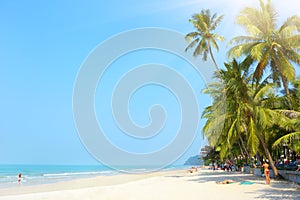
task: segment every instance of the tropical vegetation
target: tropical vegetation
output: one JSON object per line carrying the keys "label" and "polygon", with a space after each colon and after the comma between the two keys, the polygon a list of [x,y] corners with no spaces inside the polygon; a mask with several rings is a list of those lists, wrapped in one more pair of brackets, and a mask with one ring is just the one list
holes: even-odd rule
{"label": "tropical vegetation", "polygon": [[202,56],[203,61],[206,61],[209,53],[211,58],[217,69],[218,69],[218,66],[213,55],[212,48],[212,47],[218,51],[219,49],[219,45],[218,47],[217,41],[224,41],[225,39],[224,37],[217,34],[213,32],[221,22],[224,16],[222,15],[218,17],[216,13],[212,15],[211,16],[210,10],[206,10],[204,9],[198,14],[194,14],[190,20],[188,21],[194,25],[195,31],[191,32],[186,35],[186,41],[190,43],[189,44],[185,50],[186,52],[190,49],[194,49],[193,55],[196,57],[197,56]]}
{"label": "tropical vegetation", "polygon": [[[210,151],[205,154],[210,160],[214,159],[221,161],[239,157],[248,162],[254,157],[268,159],[275,175],[279,175],[274,162],[283,154],[283,148],[287,148],[294,155],[300,154],[300,78],[296,77],[295,67],[300,65],[300,18],[296,16],[291,16],[280,25],[278,24],[277,13],[270,0],[266,2],[259,0],[260,8],[247,7],[242,10],[237,18],[237,23],[246,30],[247,35],[234,37],[229,41],[228,59],[222,68],[217,68],[215,77],[217,81],[209,84],[202,92],[212,96],[212,104],[205,109],[202,116],[206,121],[202,134],[208,139]],[[224,41],[224,38],[213,32],[222,21],[223,15],[218,18],[216,13],[211,16],[210,10],[203,10],[198,14],[194,14],[190,21],[196,30],[185,35],[189,43],[186,50],[194,48],[194,56],[201,56],[205,61],[209,52],[213,62],[217,65],[211,48],[219,49],[217,41]]]}

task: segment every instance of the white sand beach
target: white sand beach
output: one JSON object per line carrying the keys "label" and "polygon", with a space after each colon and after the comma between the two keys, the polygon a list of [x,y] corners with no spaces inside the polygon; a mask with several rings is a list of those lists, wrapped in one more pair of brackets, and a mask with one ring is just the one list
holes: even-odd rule
{"label": "white sand beach", "polygon": [[[20,186],[16,188],[12,188],[0,189],[0,200],[51,200],[69,199],[80,200],[86,199],[93,200],[110,200],[114,199],[131,200],[138,199],[136,200],[170,199],[174,200],[191,199],[198,199],[213,200],[218,199],[227,200],[244,199],[242,200],[262,199],[271,200],[282,199],[289,200],[300,199],[300,191],[298,185],[284,180],[279,181],[275,180],[271,180],[271,185],[265,185],[264,178],[255,176],[250,174],[245,174],[234,172],[226,172],[205,170],[201,170],[195,173],[190,174],[185,170],[175,171],[167,171],[143,174],[126,174],[111,176],[101,176],[93,178],[75,180],[51,184],[46,184],[34,186]],[[223,181],[227,179],[230,179],[236,182],[229,184],[217,184],[216,181]]]}

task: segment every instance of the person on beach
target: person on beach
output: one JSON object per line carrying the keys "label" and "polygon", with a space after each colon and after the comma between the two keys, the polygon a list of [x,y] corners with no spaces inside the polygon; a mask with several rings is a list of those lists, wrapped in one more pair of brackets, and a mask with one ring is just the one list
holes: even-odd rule
{"label": "person on beach", "polygon": [[191,167],[188,171],[191,173],[197,172],[197,168],[195,167]]}
{"label": "person on beach", "polygon": [[215,183],[219,184],[228,184],[236,182],[230,179],[228,179],[223,181],[217,182]]}
{"label": "person on beach", "polygon": [[264,169],[264,172],[266,180],[266,184],[268,184],[269,186],[270,182],[270,175],[269,164],[267,162],[263,162],[263,165],[262,165]]}
{"label": "person on beach", "polygon": [[22,174],[20,172],[18,175],[18,184],[22,183],[21,182],[21,178]]}

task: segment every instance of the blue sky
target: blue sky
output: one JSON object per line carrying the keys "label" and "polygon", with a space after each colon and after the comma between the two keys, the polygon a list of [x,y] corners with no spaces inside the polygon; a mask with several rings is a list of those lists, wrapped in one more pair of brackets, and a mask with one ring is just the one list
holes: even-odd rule
{"label": "blue sky", "polygon": [[[218,32],[229,40],[232,36],[241,34],[241,29],[234,22],[234,18],[242,7],[249,5],[258,5],[258,1],[254,0],[241,1],[237,0],[222,0],[213,2],[208,0],[195,0],[189,1],[171,0],[161,1],[157,0],[147,1],[135,0],[119,1],[115,0],[105,1],[100,0],[78,1],[36,1],[38,0],[20,1],[13,0],[0,2],[0,22],[1,26],[0,49],[0,84],[1,98],[0,111],[0,163],[45,164],[94,164],[98,163],[87,152],[81,143],[76,131],[72,110],[72,96],[75,79],[82,63],[92,50],[100,43],[112,36],[121,32],[136,28],[151,27],[158,27],[176,30],[185,34],[193,30],[188,21],[192,14],[198,12],[203,8],[208,8],[219,14],[226,14]],[[166,109],[177,114],[174,98],[164,90],[157,88],[158,98],[147,97],[147,87],[144,93],[136,93],[133,102],[141,102],[136,108],[134,103],[129,105],[133,112],[133,120],[142,124],[147,124],[148,116],[138,110],[146,110],[152,103],[162,102],[168,105]],[[283,1],[273,0],[274,4],[280,15],[280,20],[299,12],[300,6],[292,0]],[[198,80],[192,69],[184,72],[189,76],[202,109],[211,102],[208,98],[199,93],[204,86],[203,80]],[[200,122],[198,134],[189,150],[176,162],[181,163],[189,157],[198,154],[202,143],[201,129],[204,122]],[[226,57],[226,43],[223,43],[217,56],[217,61],[221,66]],[[115,130],[113,122],[107,121],[104,126],[109,130]],[[112,136],[112,140],[121,145],[127,146],[125,142],[118,143],[118,136]],[[179,119],[171,116],[170,124],[176,124]],[[177,127],[168,125],[169,132]],[[150,145],[148,151],[158,147]],[[164,141],[159,141],[155,144],[163,145]],[[156,54],[150,52],[154,60]],[[101,105],[96,105],[97,109],[101,110]],[[157,56],[158,61],[164,56]],[[131,151],[138,151],[132,147]],[[168,60],[172,63],[172,59]]]}

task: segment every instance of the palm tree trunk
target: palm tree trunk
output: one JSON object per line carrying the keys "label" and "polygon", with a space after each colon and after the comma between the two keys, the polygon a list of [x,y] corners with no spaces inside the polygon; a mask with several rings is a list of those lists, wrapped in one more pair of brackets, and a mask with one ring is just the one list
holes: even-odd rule
{"label": "palm tree trunk", "polygon": [[[239,140],[240,140],[243,147],[246,153],[248,158],[250,159],[250,155],[246,147],[242,137],[243,136],[239,135]],[[242,126],[245,132],[247,132],[247,128],[244,123],[243,125],[242,123]]]}
{"label": "palm tree trunk", "polygon": [[283,75],[281,75],[282,77],[282,81],[286,95],[289,95],[289,91],[287,78]]}
{"label": "palm tree trunk", "polygon": [[250,158],[249,153],[246,147],[245,146],[244,142],[241,136],[239,136],[239,139],[245,152],[247,157],[246,160],[249,158]]}
{"label": "palm tree trunk", "polygon": [[262,159],[260,153],[258,152],[256,152],[256,158],[259,162],[260,165],[262,163]]}
{"label": "palm tree trunk", "polygon": [[208,49],[209,47],[209,52],[212,60],[218,72],[219,70],[219,68],[214,58],[211,48],[210,44],[209,46]]}
{"label": "palm tree trunk", "polygon": [[240,149],[240,152],[243,157],[245,157],[245,156],[244,152],[240,143],[240,141],[238,141],[238,145]]}
{"label": "palm tree trunk", "polygon": [[258,132],[258,136],[264,149],[266,155],[269,161],[269,163],[274,173],[276,179],[278,176],[278,171],[271,156],[270,152],[267,147],[267,145],[261,132],[259,130]]}
{"label": "palm tree trunk", "polygon": [[209,43],[209,47],[208,47],[211,58],[217,70],[217,72],[218,76],[222,83],[223,83],[223,80],[221,75],[220,70],[214,58],[211,48],[210,44]]}

